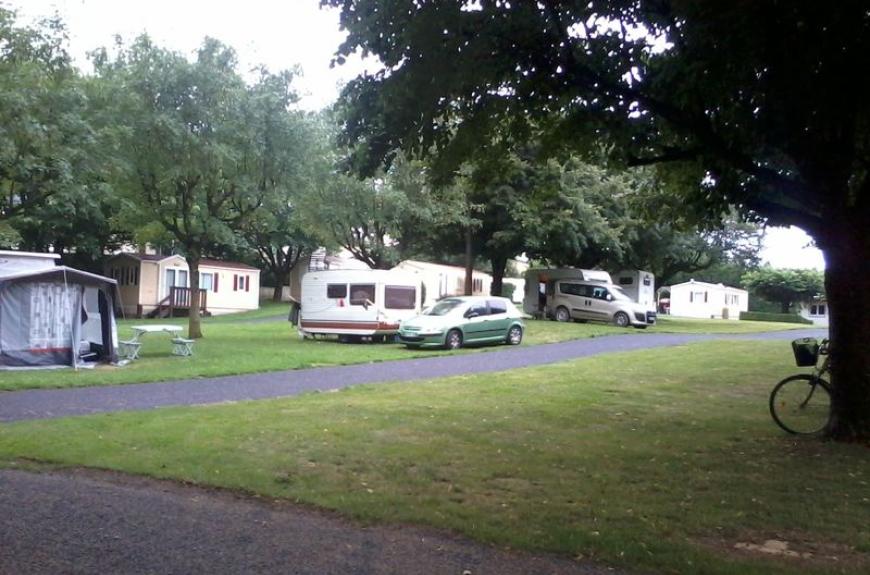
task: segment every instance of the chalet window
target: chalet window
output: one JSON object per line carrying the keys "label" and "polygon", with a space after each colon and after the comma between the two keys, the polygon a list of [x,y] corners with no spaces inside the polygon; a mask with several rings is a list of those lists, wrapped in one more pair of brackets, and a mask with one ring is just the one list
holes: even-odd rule
{"label": "chalet window", "polygon": [[234,291],[249,291],[250,286],[249,283],[249,276],[234,274]]}
{"label": "chalet window", "polygon": [[351,284],[350,289],[350,304],[364,306],[370,304],[375,303],[375,284]]}
{"label": "chalet window", "polygon": [[473,279],[472,284],[472,288],[474,292],[479,292],[483,291],[483,280],[479,278],[475,279]]}
{"label": "chalet window", "polygon": [[201,272],[200,275],[199,287],[201,290],[214,291],[214,274],[206,272]]}
{"label": "chalet window", "polygon": [[826,312],[826,306],[823,304],[813,304],[810,308],[810,315],[817,316],[824,316]]}
{"label": "chalet window", "polygon": [[334,299],[339,299],[347,297],[347,284],[327,284],[327,298]]}
{"label": "chalet window", "polygon": [[414,309],[416,306],[416,288],[411,286],[385,286],[385,308],[390,309]]}

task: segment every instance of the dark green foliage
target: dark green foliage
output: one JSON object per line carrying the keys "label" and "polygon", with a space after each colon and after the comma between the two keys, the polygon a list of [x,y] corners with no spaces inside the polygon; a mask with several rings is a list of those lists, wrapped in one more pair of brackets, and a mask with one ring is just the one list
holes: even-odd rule
{"label": "dark green foliage", "polygon": [[796,314],[786,313],[747,312],[740,312],[740,320],[764,321],[800,324],[804,324],[811,325],[813,322]]}
{"label": "dark green foliage", "polygon": [[817,270],[801,269],[781,269],[769,267],[763,267],[745,274],[742,279],[744,286],[754,294],[758,295],[769,301],[780,303],[780,313],[788,314],[796,303],[811,300],[824,292],[824,283],[823,274]]}

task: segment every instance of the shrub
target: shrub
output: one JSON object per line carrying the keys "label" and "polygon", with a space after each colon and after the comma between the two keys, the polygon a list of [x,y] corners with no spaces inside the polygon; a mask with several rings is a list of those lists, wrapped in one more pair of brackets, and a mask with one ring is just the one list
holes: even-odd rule
{"label": "shrub", "polygon": [[796,314],[771,313],[767,312],[740,312],[740,320],[766,321],[771,322],[781,322],[786,323],[805,324],[812,325],[813,322]]}

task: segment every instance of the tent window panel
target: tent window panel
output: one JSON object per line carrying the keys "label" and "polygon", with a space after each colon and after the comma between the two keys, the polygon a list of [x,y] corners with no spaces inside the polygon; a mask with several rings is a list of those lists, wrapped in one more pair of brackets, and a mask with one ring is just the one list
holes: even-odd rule
{"label": "tent window panel", "polygon": [[30,306],[31,311],[29,341],[30,349],[70,349],[72,342],[72,324],[75,314],[71,312],[75,299],[77,288],[51,283],[37,283],[32,286]]}

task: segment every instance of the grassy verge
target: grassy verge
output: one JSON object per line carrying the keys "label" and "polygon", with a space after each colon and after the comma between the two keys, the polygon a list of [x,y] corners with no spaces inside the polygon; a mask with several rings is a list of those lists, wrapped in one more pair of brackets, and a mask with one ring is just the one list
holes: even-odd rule
{"label": "grassy verge", "polygon": [[[375,362],[429,356],[447,352],[436,350],[409,350],[398,344],[341,344],[331,340],[303,341],[287,321],[255,323],[250,320],[272,317],[286,305],[269,303],[260,310],[237,315],[208,318],[203,322],[204,338],[196,342],[194,356],[187,358],[172,356],[170,338],[161,333],[144,336],[139,360],[120,368],[101,364],[92,370],[4,371],[0,383],[0,391],[39,388],[77,387],[151,382],[296,369],[323,366]],[[740,333],[781,329],[785,324],[757,322],[729,322],[702,320],[675,320],[666,317],[659,326],[645,331],[621,329],[610,325],[591,323],[583,324],[528,320],[524,345],[531,345],[609,335],[664,332],[685,333]],[[131,326],[150,322],[163,324],[170,323],[186,327],[186,319],[168,320],[127,320],[119,322],[119,338],[123,340],[133,336]],[[462,350],[458,353],[499,349],[495,346]]]}
{"label": "grassy verge", "polygon": [[[754,573],[866,573],[870,565],[870,461],[866,447],[793,440],[777,430],[766,412],[766,396],[774,382],[793,370],[789,349],[782,343],[717,341],[671,349],[606,356],[500,374],[451,378],[407,385],[364,386],[327,394],[312,394],[291,399],[0,425],[0,460],[10,464],[20,458],[112,469],[240,490],[322,506],[363,520],[419,523],[455,530],[480,540],[532,550],[584,556],[641,570],[721,574]],[[735,548],[739,544],[762,544],[768,539],[786,540],[803,558],[776,557]]]}
{"label": "grassy verge", "polygon": [[812,325],[802,325],[777,322],[725,320],[711,320],[673,317],[669,316],[659,316],[657,325],[653,329],[659,332],[682,333],[704,333],[737,334],[753,333],[769,331],[781,331],[812,328]]}

